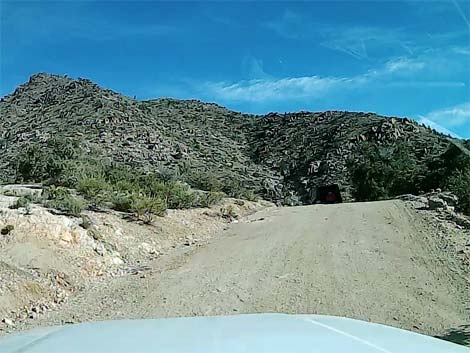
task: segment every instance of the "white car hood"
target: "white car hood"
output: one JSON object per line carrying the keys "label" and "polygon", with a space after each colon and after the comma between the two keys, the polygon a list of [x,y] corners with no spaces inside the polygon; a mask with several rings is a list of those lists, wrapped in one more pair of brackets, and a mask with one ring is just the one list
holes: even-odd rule
{"label": "white car hood", "polygon": [[47,328],[11,335],[0,340],[0,353],[101,353],[105,352],[124,353],[136,352],[145,353],[163,352],[168,353],[233,353],[248,352],[291,353],[295,352],[304,353],[310,352],[323,353],[469,353],[470,349],[448,342],[387,326],[338,317],[315,315],[254,314],[248,315],[159,319],[105,321]]}

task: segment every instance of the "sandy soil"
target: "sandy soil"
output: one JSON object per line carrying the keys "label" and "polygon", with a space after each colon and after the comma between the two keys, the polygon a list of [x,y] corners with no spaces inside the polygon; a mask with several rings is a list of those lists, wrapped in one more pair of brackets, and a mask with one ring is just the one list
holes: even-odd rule
{"label": "sandy soil", "polygon": [[114,278],[93,285],[78,293],[59,309],[17,326],[16,329],[93,320],[249,313],[259,312],[310,313],[337,315],[381,323],[434,335],[470,323],[470,314],[464,303],[470,303],[468,285],[455,263],[440,250],[433,235],[434,230],[420,219],[418,213],[406,207],[402,201],[386,201],[382,202],[266,209],[234,224],[204,245],[177,248],[150,263],[150,270],[131,275]]}

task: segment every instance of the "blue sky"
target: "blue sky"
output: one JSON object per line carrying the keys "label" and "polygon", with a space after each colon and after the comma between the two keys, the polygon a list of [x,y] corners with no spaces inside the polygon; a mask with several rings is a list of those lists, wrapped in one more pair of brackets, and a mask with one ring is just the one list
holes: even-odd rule
{"label": "blue sky", "polygon": [[372,1],[238,2],[216,1],[209,2],[113,1],[0,1],[1,27],[0,50],[0,96],[9,94],[33,73],[46,72],[88,78],[107,88],[141,99],[164,97],[194,98],[217,103],[234,110],[253,113],[280,112],[303,110],[319,111],[328,109],[376,112],[380,114],[413,118],[460,137],[470,138],[470,2],[457,0],[439,1]]}

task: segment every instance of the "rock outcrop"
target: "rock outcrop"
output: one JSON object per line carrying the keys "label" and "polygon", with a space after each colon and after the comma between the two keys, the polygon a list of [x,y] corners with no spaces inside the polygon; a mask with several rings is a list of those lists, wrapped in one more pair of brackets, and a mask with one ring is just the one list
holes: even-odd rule
{"label": "rock outcrop", "polygon": [[316,186],[333,183],[339,184],[346,200],[350,199],[351,184],[346,163],[360,157],[362,145],[370,143],[386,147],[405,141],[411,157],[418,163],[444,152],[452,143],[451,139],[409,119],[389,118],[370,113],[331,111],[314,113],[306,112],[279,114],[275,113],[259,116],[233,112],[217,105],[193,100],[162,99],[138,101],[101,87],[86,79],[74,79],[42,73],[33,75],[28,82],[20,86],[11,94],[0,100],[0,183],[14,180],[11,162],[17,153],[33,142],[45,143],[54,136],[75,139],[84,151],[99,150],[102,156],[147,171],[165,168],[172,170],[195,170],[204,171],[225,182],[235,182],[269,199],[293,204],[313,202]]}

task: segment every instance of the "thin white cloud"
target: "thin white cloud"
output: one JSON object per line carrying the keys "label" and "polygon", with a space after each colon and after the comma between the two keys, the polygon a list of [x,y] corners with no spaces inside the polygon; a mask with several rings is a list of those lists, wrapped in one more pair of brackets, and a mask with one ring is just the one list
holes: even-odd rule
{"label": "thin white cloud", "polygon": [[391,30],[374,27],[355,26],[346,28],[329,28],[324,30],[323,37],[322,46],[345,53],[357,59],[370,59],[370,52],[378,48],[387,48],[393,51],[397,50],[403,53],[409,54],[413,54],[411,43],[402,39],[402,31],[398,29]]}
{"label": "thin white cloud", "polygon": [[469,19],[460,6],[460,5],[457,0],[452,0],[457,10],[457,11],[467,26],[467,27],[470,33],[470,21]]}
{"label": "thin white cloud", "polygon": [[313,76],[276,79],[270,79],[250,80],[233,83],[217,82],[219,83],[207,83],[204,87],[218,99],[232,101],[243,101],[252,102],[269,101],[283,99],[295,99],[322,96],[332,89],[353,83],[351,79],[334,78]]}
{"label": "thin white cloud", "polygon": [[403,38],[404,36],[402,29],[397,28],[393,29],[388,29],[376,27],[360,26],[342,26],[338,24],[333,25],[324,23],[314,22],[309,18],[291,10],[286,10],[281,17],[268,22],[261,23],[261,26],[273,31],[278,35],[286,39],[303,40],[307,39],[315,42],[326,48],[342,52],[359,60],[370,59],[370,55],[369,51],[373,51],[377,48],[382,47],[408,54],[412,54],[413,50],[411,42]]}
{"label": "thin white cloud", "polygon": [[339,23],[334,25],[315,22],[299,13],[287,10],[280,19],[267,23],[263,23],[263,27],[271,29],[281,36],[288,39],[309,39],[314,40],[322,46],[329,49],[339,51],[359,60],[367,60],[374,56],[377,48],[384,48],[396,52],[400,52],[407,55],[413,54],[414,50],[411,41],[405,38],[405,34],[401,28],[396,28],[392,29],[368,26],[341,26]]}
{"label": "thin white cloud", "polygon": [[452,52],[463,55],[469,55],[470,57],[470,47],[454,47],[452,50],[454,51]]}
{"label": "thin white cloud", "polygon": [[454,132],[435,122],[424,117],[418,117],[418,122],[423,124],[437,131],[450,136],[461,139],[463,137],[461,137],[457,134]]}
{"label": "thin white cloud", "polygon": [[401,57],[386,62],[382,67],[351,77],[322,77],[317,75],[298,77],[275,78],[269,75],[263,70],[262,61],[251,57],[246,60],[251,76],[257,79],[250,79],[234,82],[208,82],[201,86],[210,96],[222,101],[237,101],[256,102],[323,97],[330,94],[337,89],[355,89],[366,85],[377,84],[385,86],[453,87],[461,87],[465,85],[461,82],[410,79],[411,75],[415,74],[426,68],[426,63],[420,60]]}
{"label": "thin white cloud", "polygon": [[439,124],[444,125],[450,128],[456,128],[470,126],[470,102],[464,103],[451,107],[449,107],[433,111],[427,114],[423,118],[428,120]]}
{"label": "thin white cloud", "polygon": [[272,21],[261,23],[262,27],[269,29],[275,32],[282,37],[289,39],[296,39],[305,38],[306,36],[310,36],[315,35],[316,31],[315,29],[316,25],[308,21],[305,21],[301,15],[297,13],[290,10],[285,10],[281,18],[278,18]]}
{"label": "thin white cloud", "polygon": [[265,79],[272,77],[264,71],[263,62],[261,59],[258,59],[251,55],[246,55],[242,60],[241,64],[242,74],[248,79]]}
{"label": "thin white cloud", "polygon": [[401,57],[396,59],[391,60],[386,63],[385,69],[388,73],[392,73],[402,71],[409,72],[418,71],[424,68],[426,64],[422,61]]}

